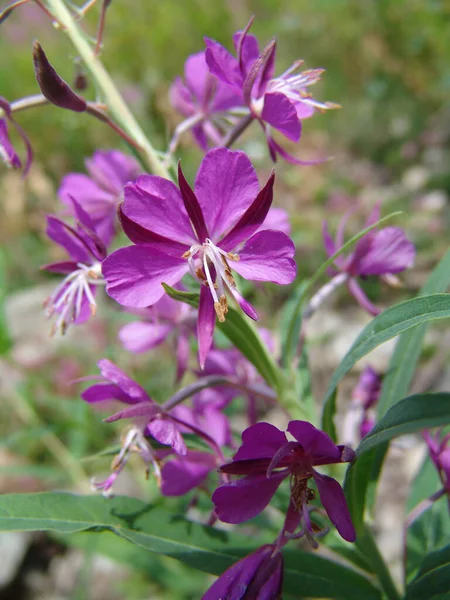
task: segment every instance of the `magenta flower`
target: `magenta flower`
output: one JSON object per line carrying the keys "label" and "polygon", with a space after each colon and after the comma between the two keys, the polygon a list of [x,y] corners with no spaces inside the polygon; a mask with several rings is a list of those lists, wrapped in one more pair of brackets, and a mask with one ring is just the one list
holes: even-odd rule
{"label": "magenta flower", "polygon": [[443,486],[443,492],[447,494],[449,498],[449,508],[450,506],[450,449],[449,445],[450,438],[450,434],[442,436],[442,429],[438,429],[433,435],[428,431],[424,431],[423,435],[428,447],[429,454],[437,470]]}
{"label": "magenta flower", "polygon": [[[357,282],[356,277],[364,278],[375,275],[389,282],[394,280],[393,275],[401,272],[414,264],[415,256],[415,245],[407,239],[403,230],[397,227],[390,226],[377,230],[372,230],[360,239],[352,253],[346,257],[341,255],[334,262],[337,268],[328,270],[330,275],[338,276],[339,273],[344,274],[349,291],[363,308],[373,315],[379,314],[380,310],[372,304]],[[348,215],[342,219],[335,240],[332,239],[325,221],[323,225],[323,236],[326,253],[330,258],[344,243],[344,230]],[[380,205],[376,204],[364,227],[366,228],[380,220]]]}
{"label": "magenta flower", "polygon": [[186,454],[186,446],[180,432],[180,424],[161,408],[158,404],[154,402],[143,388],[128,376],[113,363],[105,358],[98,362],[102,380],[86,389],[80,396],[88,403],[95,404],[116,400],[127,405],[126,408],[105,419],[106,423],[124,419],[133,418],[144,435],[150,435],[163,445],[171,446],[176,453]]}
{"label": "magenta flower", "polygon": [[210,72],[205,60],[205,51],[188,56],[184,69],[184,82],[180,77],[176,78],[170,88],[170,102],[177,112],[187,118],[178,126],[171,144],[170,153],[174,152],[180,137],[185,131],[191,130],[195,140],[202,150],[206,151],[209,146],[219,146],[226,131],[235,118],[230,110],[237,109],[243,105],[242,93],[232,89],[226,84],[215,78]]}
{"label": "magenta flower", "polygon": [[26,175],[32,163],[33,155],[29,139],[20,125],[13,119],[11,107],[8,101],[4,98],[0,96],[0,110],[6,115],[0,119],[0,158],[6,166],[15,169],[22,169],[22,162],[13,145],[10,140],[8,128],[8,123],[12,125],[17,131],[25,144],[27,155],[26,163],[23,172]]}
{"label": "magenta flower", "polygon": [[380,398],[382,383],[382,376],[370,366],[366,366],[362,372],[357,384],[352,393],[352,402],[345,416],[343,426],[343,438],[347,444],[357,444],[371,431],[375,424],[375,416],[374,408]]}
{"label": "magenta flower", "polygon": [[272,137],[271,128],[276,129],[291,141],[298,142],[301,134],[301,121],[314,113],[316,109],[324,110],[338,106],[330,103],[321,103],[313,99],[307,88],[319,80],[324,69],[314,69],[297,73],[303,61],[297,61],[280,76],[274,77],[276,45],[274,40],[261,52],[256,38],[248,33],[252,20],[244,31],[237,31],[232,37],[237,57],[232,56],[220,43],[205,37],[206,48],[205,56],[207,64],[212,74],[238,93],[242,93],[244,101],[253,117],[259,121],[265,133],[271,157],[275,162],[277,153],[293,164],[306,164],[288,154]]}
{"label": "magenta flower", "polygon": [[273,195],[274,173],[260,191],[256,172],[245,154],[221,148],[209,151],[202,161],[195,183],[195,192],[189,187],[180,166],[178,176],[180,190],[168,180],[149,175],[141,176],[136,182],[125,187],[125,199],[121,214],[121,221],[125,232],[136,245],[120,249],[110,255],[103,265],[108,294],[122,305],[133,308],[143,308],[155,304],[164,294],[163,283],[174,286],[189,272],[201,286],[197,327],[199,346],[199,360],[202,368],[211,345],[216,317],[224,322],[228,308],[226,291],[232,296],[248,316],[257,320],[255,309],[239,294],[231,269],[246,279],[260,281],[269,281],[283,285],[293,282],[297,269],[293,259],[295,248],[290,238],[280,231],[266,230],[258,231],[263,224],[271,206]]}
{"label": "magenta flower", "polygon": [[132,322],[125,325],[119,330],[119,338],[125,349],[134,353],[144,353],[160,345],[169,338],[173,339],[177,364],[176,380],[180,381],[186,371],[189,359],[190,350],[189,335],[193,332],[196,319],[196,311],[186,304],[174,300],[167,296],[163,296],[155,305],[147,309],[136,310],[136,313],[142,316],[143,320]]}
{"label": "magenta flower", "polygon": [[42,267],[46,271],[66,275],[45,304],[48,317],[58,314],[55,324],[52,329],[53,333],[59,330],[63,335],[71,323],[80,324],[86,322],[90,316],[95,316],[97,307],[95,298],[97,287],[105,283],[102,276],[101,264],[107,253],[106,247],[89,216],[76,201],[74,201],[75,223],[73,227],[54,216],[48,216],[46,232],[49,238],[67,251],[70,260],[48,264]]}
{"label": "magenta flower", "polygon": [[291,494],[286,519],[285,529],[289,535],[294,535],[294,531],[301,525],[300,535],[312,536],[314,532],[310,517],[308,504],[315,496],[314,491],[308,487],[308,479],[313,478],[317,487],[321,501],[330,519],[345,540],[354,541],[356,536],[342,488],[336,480],[315,470],[316,466],[353,461],[356,455],[348,446],[336,446],[328,435],[307,422],[298,420],[289,422],[287,430],[297,441],[288,441],[284,432],[267,423],[259,423],[248,428],[242,434],[242,444],[235,455],[232,462],[221,466],[221,472],[234,475],[244,475],[243,478],[218,487],[212,497],[218,518],[227,523],[241,523],[258,515],[267,505],[284,479],[290,478]]}
{"label": "magenta flower", "polygon": [[100,235],[108,245],[114,236],[117,220],[116,216],[118,203],[123,199],[123,190],[126,183],[136,178],[143,171],[135,159],[117,150],[109,151],[96,151],[90,159],[86,159],[85,164],[89,175],[78,173],[70,173],[63,178],[58,193],[61,201],[73,211],[73,204],[72,199],[76,200],[90,216]]}
{"label": "magenta flower", "polygon": [[284,560],[282,555],[274,545],[264,545],[249,555],[240,560],[227,569],[213,584],[202,597],[202,600],[216,600],[220,599],[227,600],[254,600],[258,598],[266,600],[280,600],[282,592]]}

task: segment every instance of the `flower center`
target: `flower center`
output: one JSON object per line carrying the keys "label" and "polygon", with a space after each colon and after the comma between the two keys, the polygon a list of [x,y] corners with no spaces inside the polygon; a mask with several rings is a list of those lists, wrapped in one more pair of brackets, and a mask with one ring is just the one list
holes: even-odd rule
{"label": "flower center", "polygon": [[232,293],[236,286],[228,261],[239,261],[239,255],[227,252],[216,246],[208,237],[203,244],[195,244],[182,256],[188,259],[189,268],[192,275],[199,283],[208,286],[214,301],[214,307],[219,321],[223,322],[228,311],[228,305],[225,290],[227,289]]}
{"label": "flower center", "polygon": [[67,275],[44,304],[47,310],[47,316],[51,317],[54,313],[58,313],[58,317],[51,331],[52,336],[58,329],[64,336],[69,325],[77,319],[81,314],[84,297],[88,301],[92,316],[95,316],[97,307],[95,298],[90,286],[95,285],[101,285],[105,282],[102,277],[101,266],[101,262],[97,262],[91,265],[87,265],[83,263],[77,263],[78,268]]}

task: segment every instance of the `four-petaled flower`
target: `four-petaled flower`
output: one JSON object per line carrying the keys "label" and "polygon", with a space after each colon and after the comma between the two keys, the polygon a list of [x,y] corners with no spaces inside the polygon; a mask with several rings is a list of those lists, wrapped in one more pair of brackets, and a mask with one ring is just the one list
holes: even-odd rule
{"label": "four-petaled flower", "polygon": [[41,267],[45,270],[65,275],[64,279],[46,301],[45,306],[48,316],[58,315],[52,330],[54,334],[58,329],[63,335],[71,323],[79,324],[85,322],[96,313],[96,290],[99,285],[104,285],[102,274],[101,264],[107,253],[106,245],[99,235],[90,217],[74,199],[75,226],[71,226],[56,217],[51,215],[47,217],[47,227],[46,232],[49,238],[66,250],[71,260],[52,263]]}
{"label": "four-petaled flower", "polygon": [[156,176],[143,175],[133,184],[125,185],[125,200],[121,210],[121,221],[125,232],[135,245],[117,250],[103,262],[103,271],[107,284],[107,293],[125,307],[142,308],[155,304],[165,293],[161,284],[175,285],[188,272],[201,284],[197,328],[199,346],[199,360],[202,368],[212,342],[216,316],[224,322],[228,309],[226,292],[230,293],[249,317],[257,319],[256,311],[239,293],[232,273],[232,269],[246,279],[288,284],[295,280],[296,266],[293,259],[295,248],[289,237],[281,231],[265,230],[259,231],[269,211],[273,197],[274,173],[260,191],[257,175],[245,153],[219,148],[208,152],[202,162],[195,183],[195,193],[189,186],[180,167],[178,171],[179,189],[171,182]]}
{"label": "four-petaled flower", "polygon": [[[357,282],[356,277],[379,276],[387,282],[395,283],[396,279],[392,276],[412,266],[415,259],[415,248],[413,243],[408,240],[403,230],[397,227],[390,226],[378,230],[376,229],[370,231],[359,240],[351,254],[347,256],[340,256],[333,262],[338,269],[329,269],[329,274],[334,276],[345,273],[348,289],[360,305],[372,315],[379,315],[380,310],[372,304]],[[344,245],[344,229],[350,212],[342,220],[337,231],[335,240],[331,238],[326,221],[323,225],[323,236],[326,253],[330,257],[340,248]],[[364,229],[376,223],[380,218],[380,204],[377,204],[366,221]]]}
{"label": "four-petaled flower", "polygon": [[132,157],[117,150],[99,151],[94,152],[92,158],[84,160],[89,175],[78,173],[70,173],[63,178],[58,193],[61,201],[73,211],[74,207],[72,199],[76,200],[90,216],[97,229],[98,233],[108,245],[111,241],[116,230],[117,212],[117,207],[123,196],[123,188],[126,183],[135,179],[142,171],[140,164]]}
{"label": "four-petaled flower", "polygon": [[314,467],[324,465],[353,461],[356,455],[348,446],[336,446],[329,436],[308,422],[296,420],[289,423],[287,430],[296,441],[289,441],[284,433],[274,426],[263,422],[247,428],[242,435],[242,444],[235,455],[232,462],[221,466],[221,472],[233,475],[245,475],[240,479],[223,485],[216,489],[212,497],[219,520],[230,523],[240,523],[256,516],[265,508],[284,479],[290,478],[290,501],[286,516],[285,529],[286,533],[293,536],[296,529],[301,525],[300,535],[305,535],[312,539],[314,532],[313,525],[310,519],[308,505],[315,496],[314,492],[307,484],[312,477],[317,487],[321,501],[330,519],[345,540],[354,541],[356,536],[342,488],[336,480],[328,476],[320,474]]}
{"label": "four-petaled flower", "polygon": [[182,115],[187,118],[177,127],[168,152],[172,154],[176,148],[180,137],[185,131],[191,130],[195,140],[205,152],[209,146],[220,146],[224,135],[227,130],[234,121],[233,109],[238,109],[243,106],[242,94],[216,78],[210,72],[205,60],[205,51],[188,56],[184,69],[184,81],[178,76],[171,86],[169,95],[172,106]]}
{"label": "four-petaled flower", "polygon": [[259,598],[266,600],[279,600],[282,594],[284,562],[282,554],[274,544],[268,544],[259,548],[230,567],[216,580],[203,596],[201,600],[255,600]]}
{"label": "four-petaled flower", "polygon": [[293,164],[309,164],[292,157],[271,136],[271,126],[290,140],[296,142],[300,140],[302,119],[310,117],[316,109],[323,110],[338,107],[334,104],[317,102],[306,89],[318,81],[324,69],[313,69],[297,73],[303,61],[297,61],[280,76],[274,78],[276,44],[274,40],[261,52],[256,38],[248,33],[252,20],[244,31],[237,31],[232,37],[237,56],[233,56],[218,42],[205,37],[206,48],[206,61],[212,74],[237,92],[242,93],[244,102],[249,109],[251,115],[258,120],[265,132],[271,157],[275,162],[277,153]]}

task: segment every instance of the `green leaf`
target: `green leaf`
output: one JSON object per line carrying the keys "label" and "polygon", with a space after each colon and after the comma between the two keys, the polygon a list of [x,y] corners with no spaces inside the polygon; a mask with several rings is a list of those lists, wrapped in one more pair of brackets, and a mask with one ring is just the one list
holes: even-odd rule
{"label": "green leaf", "polygon": [[[406,331],[423,323],[450,317],[450,294],[432,294],[403,302],[387,309],[371,321],[362,331],[334,373],[325,396],[322,422],[324,428],[328,427],[334,416],[332,397],[340,381],[349,370],[363,357],[381,344]],[[324,429],[330,434],[330,430]]]}
{"label": "green leaf", "polygon": [[[388,371],[383,379],[381,395],[377,407],[378,416],[381,416],[400,399],[407,395],[420,355],[425,334],[429,323],[424,323],[402,334],[397,343],[389,365]],[[445,292],[450,284],[450,249],[434,269],[420,291],[419,297],[430,294]]]}
{"label": "green leaf", "polygon": [[[278,368],[251,321],[239,311],[229,307],[225,322],[216,324],[218,327],[226,336],[256,368],[270,386],[278,390],[280,385],[280,376]],[[199,297],[199,293],[181,292],[163,283],[166,293],[173,299],[187,303],[194,307],[198,307]]]}
{"label": "green leaf", "polygon": [[380,420],[371,431],[361,442],[356,452],[358,457],[379,445],[385,443],[398,436],[416,432],[450,423],[450,393],[424,393],[410,396],[396,403]]}
{"label": "green leaf", "polygon": [[0,252],[0,355],[7,353],[11,347],[12,343],[7,324],[5,312],[5,302],[6,296],[5,292],[6,286],[6,260],[3,252]]}
{"label": "green leaf", "polygon": [[450,589],[450,545],[448,545],[440,550],[429,554],[424,560],[416,577],[407,588],[406,600],[434,600],[442,596],[448,598],[448,594]]}
{"label": "green leaf", "polygon": [[[109,499],[99,496],[80,496],[68,493],[45,493],[32,494],[11,494],[0,496],[0,531],[19,530],[26,531],[45,530],[65,534],[84,531],[97,532],[109,531],[154,553],[169,556],[201,571],[218,575],[235,562],[256,548],[248,546],[248,537],[239,536],[188,521],[183,517],[133,498],[119,497]],[[380,591],[367,579],[357,572],[313,554],[296,551],[287,551],[285,557],[286,561],[285,578],[285,592],[296,597],[339,598],[350,600],[381,600]]]}
{"label": "green leaf", "polygon": [[353,464],[351,464],[347,470],[344,483],[344,490],[348,506],[357,535],[360,535],[364,526],[364,509],[365,507],[364,500],[366,496],[368,481],[370,476],[370,472],[375,458],[376,450],[361,455]]}

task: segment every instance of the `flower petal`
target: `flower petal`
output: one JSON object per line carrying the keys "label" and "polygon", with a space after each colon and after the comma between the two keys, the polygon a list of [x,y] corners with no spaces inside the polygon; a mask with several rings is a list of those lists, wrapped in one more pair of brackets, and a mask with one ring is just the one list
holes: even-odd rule
{"label": "flower petal", "polygon": [[278,231],[266,230],[257,233],[250,238],[239,253],[240,260],[229,265],[243,277],[248,280],[265,281],[269,281],[283,285],[292,283],[296,275],[296,265],[293,259],[295,251],[295,246],[288,236]]}
{"label": "flower petal", "polygon": [[107,283],[106,290],[109,295],[123,306],[138,308],[143,308],[156,303],[164,295],[164,290],[161,284],[164,282],[172,286],[180,281],[183,276],[189,270],[187,261],[161,252],[153,248],[143,245],[123,248],[116,251],[109,255],[102,264],[102,271]]}
{"label": "flower petal", "polygon": [[208,152],[202,161],[195,182],[195,193],[200,203],[211,238],[215,241],[233,225],[238,221],[257,196],[259,189],[258,177],[250,161],[243,151],[231,151],[225,148],[218,148]]}
{"label": "flower petal", "polygon": [[237,90],[242,90],[243,78],[240,72],[239,65],[237,59],[230,54],[221,44],[209,38],[205,37],[204,39],[206,46],[205,59],[211,73],[217,77],[220,80],[232,86]]}
{"label": "flower petal", "polygon": [[302,446],[306,454],[312,455],[313,460],[313,464],[318,464],[314,461],[317,459],[322,464],[329,464],[341,461],[341,452],[338,447],[326,433],[318,429],[308,422],[299,420],[294,420],[289,423],[287,430]]}
{"label": "flower petal", "polygon": [[187,449],[181,434],[176,424],[169,418],[156,418],[149,423],[147,427],[148,431],[156,440],[165,445],[170,445],[177,454],[184,455],[187,453]]}
{"label": "flower petal", "polygon": [[216,489],[212,496],[212,500],[215,505],[215,512],[220,520],[227,523],[238,524],[253,518],[259,514],[268,504],[286,475],[286,472],[273,474],[269,479],[265,475],[249,476],[223,485]]}
{"label": "flower petal", "polygon": [[51,240],[65,249],[70,256],[76,263],[80,262],[90,264],[91,260],[90,250],[87,244],[82,239],[80,235],[71,227],[56,217],[48,214],[46,233]]}
{"label": "flower petal", "polygon": [[356,538],[356,534],[347,505],[344,493],[340,485],[335,479],[318,473],[314,470],[314,477],[319,493],[321,501],[332,523],[334,524],[342,538],[349,542],[354,542]]}
{"label": "flower petal", "polygon": [[245,429],[242,434],[242,444],[234,456],[233,461],[250,459],[265,458],[272,459],[273,455],[284,445],[288,442],[284,433],[273,425],[264,422],[260,422]]}
{"label": "flower petal", "polygon": [[93,157],[85,161],[86,167],[92,178],[106,190],[110,191],[117,201],[122,195],[124,186],[127,182],[134,180],[142,171],[142,169],[134,157],[127,155],[118,150],[99,150],[93,153]]}
{"label": "flower petal", "polygon": [[111,361],[107,359],[102,359],[97,363],[101,374],[104,379],[115,384],[127,394],[128,396],[136,401],[151,400],[146,391]]}
{"label": "flower petal", "polygon": [[373,275],[396,274],[412,266],[414,263],[416,251],[413,243],[407,239],[402,229],[395,227],[387,227],[378,231],[372,236],[369,250],[362,256],[358,262],[358,274],[366,276]]}
{"label": "flower petal", "polygon": [[184,333],[179,333],[176,346],[176,363],[177,361],[176,380],[177,382],[181,381],[187,369],[190,353],[190,345],[188,337]]}
{"label": "flower petal", "polygon": [[125,349],[130,352],[137,353],[144,353],[164,342],[168,335],[172,331],[173,327],[169,325],[157,324],[142,322],[133,322],[122,327],[119,331],[118,337]]}
{"label": "flower petal", "polygon": [[165,463],[161,473],[162,482],[161,491],[164,496],[182,496],[201,484],[210,472],[215,469],[215,457],[211,454],[199,451],[189,451],[185,456],[180,456]]}
{"label": "flower petal", "polygon": [[207,356],[212,344],[216,317],[213,298],[208,288],[204,286],[201,286],[198,312],[197,331],[199,360],[200,368],[203,370]]}
{"label": "flower petal", "polygon": [[198,239],[202,244],[209,236],[203,213],[196,196],[187,181],[181,167],[181,161],[178,164],[178,183],[185,208],[194,229]]}
{"label": "flower petal", "polygon": [[289,139],[295,142],[299,141],[301,133],[301,123],[298,117],[295,107],[287,97],[283,94],[278,92],[266,93],[264,96],[264,105],[261,115],[261,119],[266,123],[270,125]]}
{"label": "flower petal", "polygon": [[275,177],[275,173],[272,171],[271,175],[266,183],[257,195],[255,199],[228,234],[220,241],[220,246],[223,250],[230,251],[236,247],[241,242],[249,238],[260,228],[267,216],[273,200],[273,189]]}
{"label": "flower petal", "polygon": [[177,187],[170,181],[160,177],[151,175],[142,175],[134,183],[130,183],[125,186],[125,200],[123,206],[123,211],[127,217],[151,232],[168,239],[189,246],[196,241],[181,195]]}
{"label": "flower petal", "polygon": [[289,218],[287,211],[281,208],[277,208],[271,207],[263,223],[257,231],[261,231],[269,229],[278,231],[282,231],[284,233],[289,236],[291,229]]}
{"label": "flower petal", "polygon": [[370,314],[374,316],[378,315],[382,311],[372,303],[358,284],[354,278],[350,278],[347,282],[347,286],[351,294],[356,300],[360,306]]}
{"label": "flower petal", "polygon": [[91,386],[81,393],[81,398],[89,403],[94,403],[115,400],[127,403],[132,403],[130,397],[116,385],[107,383],[99,383]]}

